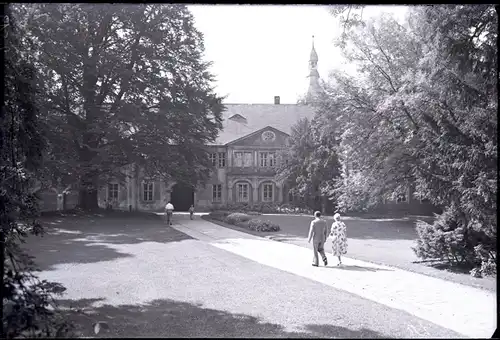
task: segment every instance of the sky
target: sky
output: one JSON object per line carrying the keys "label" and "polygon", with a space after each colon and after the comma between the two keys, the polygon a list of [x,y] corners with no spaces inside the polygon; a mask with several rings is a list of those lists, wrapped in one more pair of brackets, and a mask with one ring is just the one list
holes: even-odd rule
{"label": "sky", "polygon": [[[289,5],[285,6],[270,5],[266,6],[244,5],[193,5],[188,7],[194,16],[196,28],[204,34],[205,50],[205,59],[214,62],[211,71],[216,77],[216,92],[222,96],[227,96],[225,103],[273,103],[275,96],[280,96],[281,103],[296,103],[298,98],[307,92],[308,84],[308,64],[313,34],[315,48],[318,54],[318,71],[321,78],[326,80],[330,70],[337,68],[344,69],[350,65],[345,65],[338,49],[334,45],[333,41],[342,31],[340,24],[323,6]],[[404,17],[407,7],[401,6],[367,6],[363,12],[363,18],[378,16],[383,12],[389,12],[400,18]]]}

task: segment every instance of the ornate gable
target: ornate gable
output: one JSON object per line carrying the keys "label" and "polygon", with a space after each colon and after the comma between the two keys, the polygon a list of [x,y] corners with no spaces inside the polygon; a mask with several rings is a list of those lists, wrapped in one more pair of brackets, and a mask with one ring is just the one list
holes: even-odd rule
{"label": "ornate gable", "polygon": [[227,144],[233,146],[244,146],[267,147],[282,147],[286,145],[286,142],[289,135],[281,131],[270,126],[268,126],[236,140]]}

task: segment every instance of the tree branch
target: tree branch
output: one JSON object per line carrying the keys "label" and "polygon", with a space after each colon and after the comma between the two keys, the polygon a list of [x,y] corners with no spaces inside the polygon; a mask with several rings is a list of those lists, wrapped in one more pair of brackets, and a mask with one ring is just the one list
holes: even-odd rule
{"label": "tree branch", "polygon": [[392,63],[390,59],[381,46],[376,36],[375,30],[372,26],[371,32],[375,42],[377,46],[380,51],[384,56],[388,64],[390,70]]}

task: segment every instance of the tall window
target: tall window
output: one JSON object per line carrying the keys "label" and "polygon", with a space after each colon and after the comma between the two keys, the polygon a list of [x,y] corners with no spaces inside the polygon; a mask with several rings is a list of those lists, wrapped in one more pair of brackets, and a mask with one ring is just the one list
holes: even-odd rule
{"label": "tall window", "polygon": [[210,153],[209,156],[209,158],[211,162],[212,166],[216,166],[217,164],[217,154],[215,153]]}
{"label": "tall window", "polygon": [[145,201],[149,202],[153,201],[153,195],[154,183],[152,182],[144,182],[143,185],[143,201]]}
{"label": "tall window", "polygon": [[234,166],[239,167],[248,167],[252,166],[253,162],[252,153],[250,152],[235,152],[234,155]]}
{"label": "tall window", "polygon": [[249,185],[246,183],[239,183],[237,186],[237,201],[240,202],[248,202],[249,200]]}
{"label": "tall window", "polygon": [[235,152],[234,155],[234,166],[238,167],[242,167],[243,165],[243,152]]}
{"label": "tall window", "polygon": [[253,156],[252,152],[244,152],[243,159],[243,166],[246,167],[251,167],[253,164]]}
{"label": "tall window", "polygon": [[218,164],[219,168],[225,167],[226,161],[226,156],[225,152],[219,152],[218,155],[219,159],[218,160]]}
{"label": "tall window", "polygon": [[273,200],[273,185],[271,184],[264,184],[263,187],[263,202],[272,202]]}
{"label": "tall window", "polygon": [[216,184],[218,185],[213,185],[213,196],[212,201],[215,202],[221,202],[222,192],[222,185],[220,184]]}
{"label": "tall window", "polygon": [[260,166],[263,167],[271,167],[275,166],[276,161],[275,160],[275,154],[270,152],[261,152],[260,155]]}
{"label": "tall window", "polygon": [[116,183],[109,183],[108,186],[108,199],[111,200],[118,200],[118,184]]}
{"label": "tall window", "polygon": [[269,153],[269,166],[272,167],[276,165],[276,157],[274,153]]}
{"label": "tall window", "polygon": [[266,152],[261,152],[260,155],[260,166],[262,167],[266,167],[268,163],[268,153]]}

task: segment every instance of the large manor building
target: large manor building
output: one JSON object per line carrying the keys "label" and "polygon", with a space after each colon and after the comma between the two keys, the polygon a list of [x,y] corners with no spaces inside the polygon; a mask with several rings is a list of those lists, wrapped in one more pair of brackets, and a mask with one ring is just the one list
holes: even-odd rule
{"label": "large manor building", "polygon": [[[143,171],[133,164],[122,168],[127,175],[125,181],[112,180],[100,189],[98,196],[99,207],[106,208],[109,204],[116,210],[161,211],[169,200],[173,203],[177,211],[185,211],[193,204],[200,211],[238,202],[253,204],[258,203],[287,203],[293,198],[288,195],[289,187],[286,182],[275,178],[276,166],[282,161],[278,156],[281,150],[286,147],[292,126],[302,118],[313,119],[314,109],[310,104],[314,102],[316,95],[322,91],[319,81],[319,74],[317,69],[318,57],[313,42],[309,63],[309,88],[303,104],[281,104],[279,95],[274,97],[274,102],[267,104],[225,104],[226,109],[223,113],[223,127],[213,145],[207,145],[213,170],[210,176],[203,184],[189,185],[173,182],[169,183],[145,177]],[[414,187],[410,186],[405,194],[395,196],[391,200],[386,200],[377,208],[387,212],[398,211],[409,214],[426,214],[439,211],[428,202],[413,198]],[[71,191],[68,195],[59,193],[58,189],[53,188],[42,195],[41,210],[45,211],[71,209],[78,204],[78,193]]]}
{"label": "large manor building", "polygon": [[270,104],[225,104],[226,109],[223,113],[223,126],[214,145],[207,145],[213,168],[211,175],[205,183],[192,187],[178,183],[166,183],[162,181],[146,180],[139,169],[138,175],[134,173],[136,168],[132,165],[126,168],[127,178],[125,182],[112,181],[100,190],[98,199],[101,207],[111,204],[114,209],[151,210],[161,210],[169,200],[178,211],[187,210],[192,203],[198,211],[234,202],[256,203],[261,202],[287,202],[289,198],[287,184],[275,179],[278,154],[285,146],[293,125],[302,118],[312,119],[314,112],[309,103],[321,89],[319,82],[319,74],[317,70],[318,56],[313,43],[309,63],[309,88],[305,103],[297,104],[281,104],[279,96],[270,97]]}

